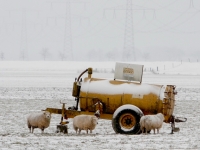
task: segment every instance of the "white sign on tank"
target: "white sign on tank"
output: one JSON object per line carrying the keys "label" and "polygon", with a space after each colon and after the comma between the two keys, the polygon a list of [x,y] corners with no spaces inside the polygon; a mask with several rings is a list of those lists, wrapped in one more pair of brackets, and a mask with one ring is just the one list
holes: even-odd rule
{"label": "white sign on tank", "polygon": [[119,63],[117,62],[115,66],[115,70],[114,79],[125,80],[139,82],[141,83],[142,81],[143,69],[143,65],[133,64],[123,63]]}

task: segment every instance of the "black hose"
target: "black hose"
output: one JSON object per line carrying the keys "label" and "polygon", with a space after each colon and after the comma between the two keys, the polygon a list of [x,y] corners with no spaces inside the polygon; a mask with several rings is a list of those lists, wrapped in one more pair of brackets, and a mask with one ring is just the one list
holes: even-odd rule
{"label": "black hose", "polygon": [[86,72],[89,70],[87,69],[81,73],[78,78],[77,81],[79,81],[80,77]]}

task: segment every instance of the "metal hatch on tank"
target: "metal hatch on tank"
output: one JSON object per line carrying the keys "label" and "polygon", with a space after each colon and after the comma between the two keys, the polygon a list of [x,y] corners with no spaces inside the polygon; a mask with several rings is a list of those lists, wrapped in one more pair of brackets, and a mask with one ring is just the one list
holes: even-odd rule
{"label": "metal hatch on tank", "polygon": [[[92,68],[89,68],[82,72],[75,81],[73,85],[72,96],[75,97],[76,106],[70,107],[67,110],[64,103],[62,109],[50,108],[45,109],[53,113],[62,114],[61,121],[61,125],[66,123],[62,121],[64,117],[68,118],[72,118],[77,115],[84,114],[88,114],[95,115],[103,119],[107,119],[112,120],[112,124],[113,128],[116,133],[127,134],[136,134],[140,133],[140,126],[139,122],[141,117],[144,115],[150,114],[163,113],[165,119],[164,122],[172,124],[172,133],[176,130],[175,125],[175,121],[180,122],[185,122],[186,118],[182,119],[178,119],[174,117],[173,113],[175,104],[175,96],[177,93],[175,89],[175,85],[164,85],[150,84],[142,83],[143,65],[132,64],[122,63],[116,63],[115,70],[114,79],[112,80],[109,79],[95,78],[92,77]],[[82,80],[81,76],[88,71],[88,76]]]}
{"label": "metal hatch on tank", "polygon": [[119,63],[117,62],[115,66],[115,70],[114,79],[120,80],[124,80],[137,82],[141,83],[142,81],[143,69],[143,65],[130,64],[124,63]]}

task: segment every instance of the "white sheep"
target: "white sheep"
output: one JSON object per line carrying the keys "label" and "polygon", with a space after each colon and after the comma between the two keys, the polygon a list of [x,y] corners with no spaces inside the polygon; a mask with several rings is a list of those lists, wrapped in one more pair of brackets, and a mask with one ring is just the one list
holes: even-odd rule
{"label": "white sheep", "polygon": [[32,127],[32,132],[33,134],[34,128],[40,128],[42,131],[43,134],[45,128],[49,127],[50,122],[51,118],[51,113],[47,111],[43,111],[45,112],[33,113],[29,115],[28,115],[27,119],[27,123],[28,127],[30,130],[31,133],[31,129]]}
{"label": "white sheep", "polygon": [[162,126],[164,119],[164,117],[162,113],[159,113],[155,115],[146,115],[141,117],[140,122],[140,128],[142,131],[143,134],[145,129],[145,133],[147,134],[147,132],[153,129],[155,135],[155,129],[157,129],[157,133],[159,133],[159,130]]}
{"label": "white sheep", "polygon": [[77,130],[79,130],[79,135],[81,131],[82,130],[86,130],[86,131],[88,135],[88,131],[89,129],[91,134],[93,129],[94,130],[97,124],[98,124],[97,122],[98,118],[96,116],[90,115],[77,115],[79,116],[75,116],[73,119],[73,127],[77,134]]}

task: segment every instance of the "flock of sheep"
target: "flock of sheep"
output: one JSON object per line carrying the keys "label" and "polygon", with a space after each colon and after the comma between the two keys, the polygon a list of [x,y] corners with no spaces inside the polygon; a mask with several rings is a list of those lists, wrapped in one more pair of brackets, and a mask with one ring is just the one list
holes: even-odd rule
{"label": "flock of sheep", "polygon": [[[35,127],[41,129],[42,133],[44,132],[44,129],[49,127],[51,118],[51,113],[47,111],[42,112],[29,114],[27,118],[27,125],[31,133],[33,133]],[[159,133],[159,130],[162,126],[164,119],[164,117],[162,113],[159,113],[155,115],[146,115],[141,117],[140,122],[141,131],[146,134],[152,130],[154,131],[154,135],[157,128],[157,133]],[[80,134],[81,130],[86,130],[87,134],[89,129],[91,134],[92,133],[92,129],[93,131],[98,123],[98,117],[91,115],[78,115],[73,118],[73,126],[74,130]]]}

